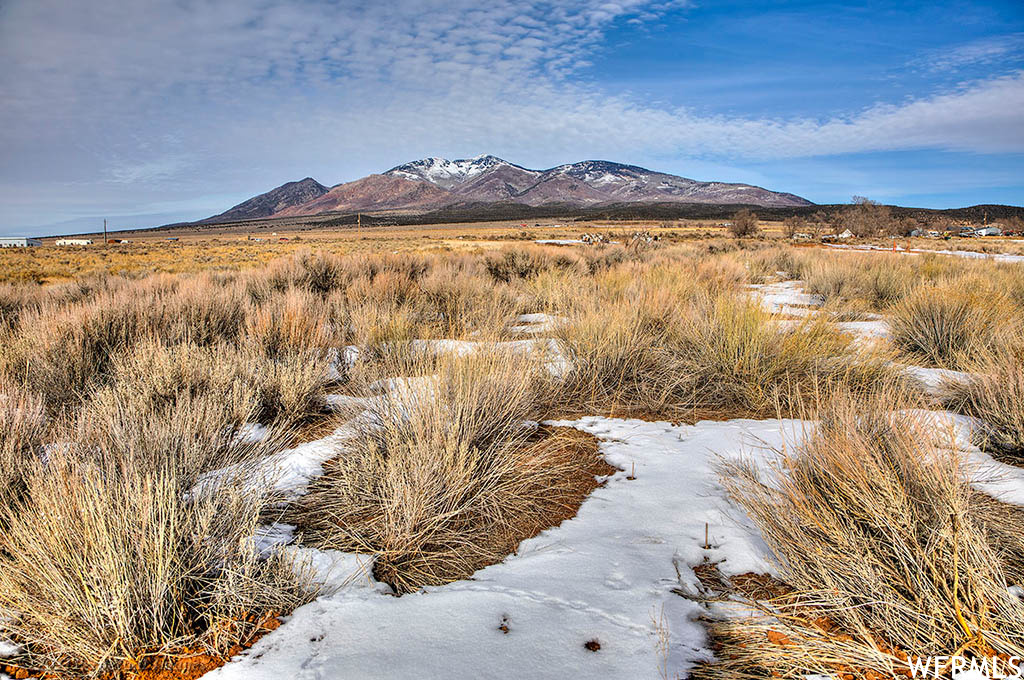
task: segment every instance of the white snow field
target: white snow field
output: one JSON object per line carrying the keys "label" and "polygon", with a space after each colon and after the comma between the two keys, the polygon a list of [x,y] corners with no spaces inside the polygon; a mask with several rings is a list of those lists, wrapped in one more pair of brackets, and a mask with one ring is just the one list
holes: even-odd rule
{"label": "white snow field", "polygon": [[[916,249],[912,248],[908,250],[901,246],[895,246],[895,252],[910,254],[928,254],[947,255],[972,259],[986,259],[998,262],[1024,262],[1024,255],[1018,255],[999,253],[989,253],[966,250],[946,250]],[[824,244],[826,247],[842,251],[870,251],[893,252],[893,248],[866,244],[853,245],[843,244]]]}
{"label": "white snow field", "polygon": [[[285,618],[285,624],[225,666],[205,676],[215,680],[301,680],[407,678],[458,680],[497,678],[560,679],[574,677],[657,679],[683,677],[695,664],[712,658],[699,616],[710,613],[703,606],[672,591],[699,593],[693,566],[710,559],[728,576],[747,572],[776,573],[768,549],[746,516],[729,503],[715,473],[716,460],[743,458],[768,466],[776,450],[797,443],[814,423],[795,420],[700,422],[692,426],[588,416],[578,421],[551,421],[552,425],[574,427],[598,436],[605,459],[620,469],[584,501],[576,517],[521,544],[517,554],[477,572],[471,579],[398,597],[372,578],[371,557],[297,547],[287,548],[313,562],[326,586],[324,595]],[[983,489],[1007,501],[1024,505],[1024,471],[995,462],[969,442],[973,420],[947,413],[920,412],[932,420],[937,443],[963,450]],[[296,492],[318,472],[329,443],[323,440],[299,447],[285,456]],[[290,526],[271,528],[263,538],[289,540]],[[601,649],[591,652],[583,644],[596,639]],[[341,430],[328,439],[335,443],[344,437]],[[711,547],[704,547],[706,526]]]}
{"label": "white snow field", "polygon": [[820,296],[804,292],[804,282],[797,280],[786,280],[764,284],[751,284],[747,286],[755,297],[760,300],[762,306],[767,312],[797,316],[810,316],[816,313],[816,308],[823,304],[823,300]]}
{"label": "white snow field", "polygon": [[[600,437],[605,460],[623,470],[613,475],[583,503],[577,517],[522,543],[517,554],[476,573],[472,579],[397,597],[386,594],[387,587],[372,582],[370,558],[298,548],[298,553],[314,556],[319,567],[335,566],[327,580],[338,589],[295,611],[278,630],[266,636],[249,651],[208,677],[219,679],[436,678],[452,679],[589,677],[635,679],[672,677],[711,657],[698,616],[706,612],[702,606],[671,591],[697,592],[697,581],[691,567],[707,559],[720,562],[723,573],[771,572],[766,546],[744,515],[728,504],[713,468],[718,454],[730,457],[748,455],[766,458],[764,446],[779,446],[799,432],[800,421],[756,421],[702,422],[692,426],[594,417],[551,424],[576,427]],[[668,650],[659,645],[659,625],[668,631]],[[601,647],[591,652],[583,645],[595,639]],[[707,523],[711,548],[703,548]],[[310,446],[307,451],[317,458],[321,447]]]}

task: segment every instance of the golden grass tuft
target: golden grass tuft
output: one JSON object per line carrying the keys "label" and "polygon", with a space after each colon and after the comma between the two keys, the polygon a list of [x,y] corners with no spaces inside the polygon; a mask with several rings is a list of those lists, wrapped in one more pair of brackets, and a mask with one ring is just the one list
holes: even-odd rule
{"label": "golden grass tuft", "polygon": [[536,425],[528,423],[542,412],[547,386],[539,365],[533,358],[483,350],[465,357],[443,356],[430,367],[434,375],[407,379],[379,399],[364,429],[327,468],[326,475],[315,481],[290,517],[304,533],[304,541],[320,547],[372,553],[376,556],[375,575],[402,593],[467,577],[475,570],[503,558],[523,539],[550,525],[552,516],[571,516],[585,492],[579,493],[580,478],[596,465],[595,447],[588,456],[580,453],[578,438],[536,437]]}
{"label": "golden grass tuft", "polygon": [[889,320],[891,342],[900,351],[912,359],[936,366],[957,369],[967,367],[973,355],[980,355],[991,351],[1014,322],[1014,316],[1008,312],[1008,302],[996,292],[983,289],[970,279],[958,279],[945,284],[921,286],[894,307]]}
{"label": "golden grass tuft", "polygon": [[[908,403],[901,393],[881,392],[868,401],[844,391],[830,395],[819,426],[796,448],[783,454],[777,467],[763,475],[752,462],[725,464],[721,478],[735,501],[746,510],[777,557],[783,580],[794,589],[794,594],[757,605],[764,616],[715,622],[710,631],[721,642],[720,662],[705,669],[698,677],[754,677],[758,672],[787,677],[813,673],[858,672],[892,673],[899,665],[900,655],[1024,654],[1024,603],[1006,589],[1022,576],[1020,558],[1024,544],[1024,512],[996,505],[974,490],[960,453],[935,444],[934,428],[909,412],[890,409]],[[998,520],[1006,530],[994,532],[989,528]]]}
{"label": "golden grass tuft", "polygon": [[979,419],[982,424],[976,435],[980,446],[1013,463],[1024,466],[1024,360],[1019,349],[1003,348],[996,351],[983,353],[971,365],[973,371],[966,380],[948,381],[944,386],[946,406]]}

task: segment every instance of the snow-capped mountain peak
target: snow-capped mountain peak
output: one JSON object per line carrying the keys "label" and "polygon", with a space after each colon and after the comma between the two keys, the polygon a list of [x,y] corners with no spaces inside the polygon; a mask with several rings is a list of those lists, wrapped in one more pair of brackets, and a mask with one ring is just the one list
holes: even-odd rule
{"label": "snow-capped mountain peak", "polygon": [[585,206],[624,203],[688,203],[748,205],[785,207],[812,205],[808,200],[791,194],[774,192],[752,185],[700,181],[636,166],[600,160],[587,160],[543,170],[528,169],[487,153],[470,158],[452,160],[432,157],[405,163],[384,172],[327,188],[310,179],[288,184],[244,203],[210,220],[251,219],[256,217],[309,215],[322,213],[406,209],[431,210],[458,204],[485,205],[500,203],[536,206],[551,204]]}
{"label": "snow-capped mountain peak", "polygon": [[500,166],[512,166],[508,162],[489,154],[483,154],[467,159],[448,160],[443,158],[432,157],[406,163],[395,167],[385,172],[385,175],[400,177],[407,179],[426,181],[447,189],[471,179]]}

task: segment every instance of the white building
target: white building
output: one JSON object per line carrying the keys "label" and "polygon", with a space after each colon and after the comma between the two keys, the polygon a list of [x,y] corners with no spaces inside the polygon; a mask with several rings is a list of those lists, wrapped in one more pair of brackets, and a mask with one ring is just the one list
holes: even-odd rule
{"label": "white building", "polygon": [[17,247],[23,247],[42,246],[42,240],[24,237],[0,237],[0,248]]}
{"label": "white building", "polygon": [[1002,231],[999,227],[991,226],[987,226],[975,230],[976,236],[998,236],[1002,235]]}
{"label": "white building", "polygon": [[55,245],[60,246],[83,246],[90,245],[94,242],[89,239],[58,239],[55,243]]}

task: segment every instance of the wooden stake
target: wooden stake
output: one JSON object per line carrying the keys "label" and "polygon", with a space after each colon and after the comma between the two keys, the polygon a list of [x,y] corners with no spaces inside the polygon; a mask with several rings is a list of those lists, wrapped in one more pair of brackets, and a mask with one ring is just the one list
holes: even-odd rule
{"label": "wooden stake", "polygon": [[705,540],[704,549],[710,549],[709,534],[709,525],[706,521],[705,526]]}

